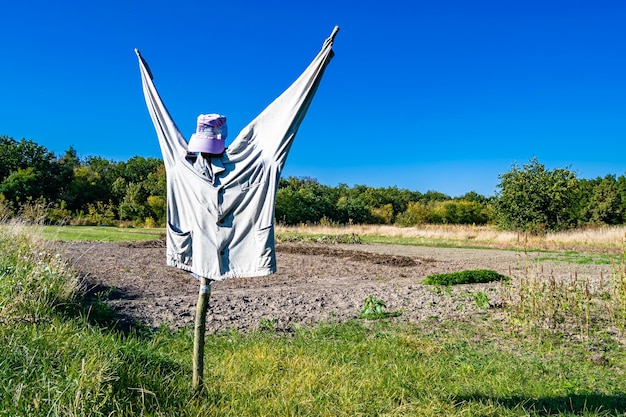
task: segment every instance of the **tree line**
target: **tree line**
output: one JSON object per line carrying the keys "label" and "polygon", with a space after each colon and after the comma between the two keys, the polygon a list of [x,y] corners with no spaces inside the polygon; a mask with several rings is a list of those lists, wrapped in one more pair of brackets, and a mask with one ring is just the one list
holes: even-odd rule
{"label": "tree line", "polygon": [[[276,197],[275,218],[278,223],[287,225],[323,223],[332,224],[387,224],[407,227],[422,224],[493,224],[502,229],[540,233],[591,225],[617,225],[626,223],[626,176],[610,175],[593,179],[579,179],[574,172],[566,168],[550,170],[534,158],[521,166],[513,164],[510,171],[500,175],[496,193],[492,196],[485,196],[472,191],[456,198],[437,191],[418,192],[396,187],[376,187],[340,184],[333,187],[321,184],[313,178],[282,177]],[[20,216],[26,219],[55,223],[160,227],[166,223],[166,174],[162,159],[135,156],[125,161],[114,161],[95,156],[80,159],[72,146],[59,156],[30,140],[0,136],[0,217]]]}

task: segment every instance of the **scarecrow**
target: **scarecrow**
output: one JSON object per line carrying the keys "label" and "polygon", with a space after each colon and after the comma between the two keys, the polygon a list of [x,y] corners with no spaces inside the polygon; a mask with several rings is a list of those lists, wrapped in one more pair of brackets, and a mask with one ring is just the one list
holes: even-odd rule
{"label": "scarecrow", "polygon": [[139,51],[134,49],[138,56],[144,94],[149,112],[156,130],[166,170],[167,192],[166,264],[189,272],[200,281],[200,291],[196,313],[196,329],[194,355],[194,387],[201,390],[203,346],[207,305],[211,282],[240,277],[256,277],[276,273],[274,229],[274,208],[279,179],[291,146],[318,87],[325,69],[333,56],[332,45],[339,28],[335,27],[331,35],[324,43],[321,50],[300,76],[237,135],[229,146],[224,146],[228,133],[226,116],[218,114],[201,114],[197,120],[196,131],[187,142],[172,119],[154,86],[152,73]]}

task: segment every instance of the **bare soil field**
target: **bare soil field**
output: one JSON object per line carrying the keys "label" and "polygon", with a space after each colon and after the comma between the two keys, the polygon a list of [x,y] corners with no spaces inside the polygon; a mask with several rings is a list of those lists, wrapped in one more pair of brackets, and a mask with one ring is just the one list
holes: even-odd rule
{"label": "bare soil field", "polygon": [[[513,278],[513,285],[523,276],[551,276],[557,279],[585,278],[594,283],[611,275],[611,265],[594,263],[583,265],[551,260],[536,261],[547,254],[508,250],[439,248],[414,246],[366,244],[343,245],[339,244],[279,243],[277,247],[278,273],[266,277],[234,279],[213,283],[207,322],[208,333],[231,329],[248,331],[270,323],[278,331],[290,332],[298,327],[323,322],[342,322],[359,317],[365,297],[373,296],[386,302],[387,312],[400,313],[390,320],[415,322],[449,320],[473,320],[485,315],[497,316],[502,300],[502,283],[460,285],[443,292],[421,282],[430,274],[476,269],[490,269]],[[54,250],[62,254],[92,292],[107,294],[108,302],[123,324],[138,322],[150,327],[166,325],[173,329],[193,325],[199,284],[189,273],[165,265],[165,247],[162,241],[116,243],[94,242],[54,242]],[[489,298],[490,308],[479,307],[473,296],[481,291]]]}

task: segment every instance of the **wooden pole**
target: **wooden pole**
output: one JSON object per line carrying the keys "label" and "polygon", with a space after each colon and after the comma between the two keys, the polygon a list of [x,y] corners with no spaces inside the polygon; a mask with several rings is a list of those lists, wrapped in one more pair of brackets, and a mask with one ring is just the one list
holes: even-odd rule
{"label": "wooden pole", "polygon": [[194,340],[193,374],[192,385],[197,396],[202,392],[203,388],[204,360],[205,335],[206,331],[206,318],[211,290],[211,281],[203,276],[200,280],[200,289],[196,309]]}

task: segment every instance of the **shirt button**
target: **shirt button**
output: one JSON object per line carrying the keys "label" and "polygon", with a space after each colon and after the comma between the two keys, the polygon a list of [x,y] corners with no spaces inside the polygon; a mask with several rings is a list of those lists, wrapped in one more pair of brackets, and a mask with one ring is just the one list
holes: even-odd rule
{"label": "shirt button", "polygon": [[220,255],[224,255],[225,251],[221,250],[223,251],[220,251]]}

